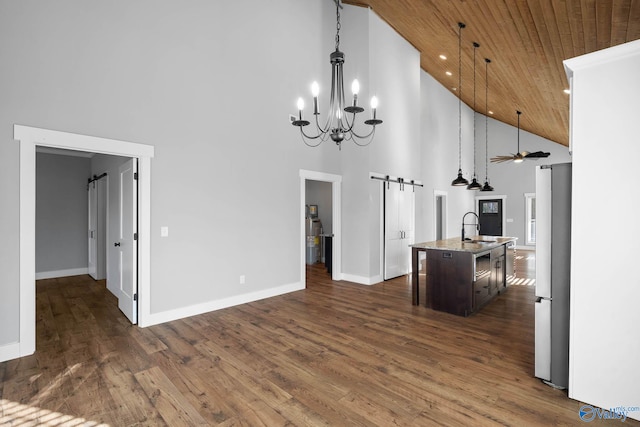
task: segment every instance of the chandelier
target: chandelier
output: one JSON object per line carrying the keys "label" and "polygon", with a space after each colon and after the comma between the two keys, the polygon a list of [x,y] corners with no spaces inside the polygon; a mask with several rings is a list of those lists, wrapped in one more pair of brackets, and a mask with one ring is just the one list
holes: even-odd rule
{"label": "chandelier", "polygon": [[313,82],[311,89],[313,100],[313,115],[315,116],[316,134],[312,135],[306,133],[303,128],[311,123],[303,118],[304,100],[300,97],[297,102],[298,112],[297,120],[292,116],[292,125],[300,128],[301,136],[304,143],[309,146],[314,147],[318,146],[329,137],[333,140],[340,149],[343,140],[352,140],[356,145],[363,146],[369,145],[373,139],[376,126],[383,122],[375,116],[378,103],[377,97],[373,96],[370,104],[372,111],[370,119],[363,122],[372,127],[368,134],[360,135],[354,130],[357,114],[365,111],[358,104],[359,81],[353,80],[352,87],[353,99],[351,105],[346,105],[343,76],[344,53],[339,50],[340,39],[339,34],[341,26],[340,21],[340,0],[334,0],[336,4],[336,22],[335,51],[330,54],[330,62],[332,66],[332,73],[329,109],[325,124],[321,125],[318,99],[319,87],[317,82]]}

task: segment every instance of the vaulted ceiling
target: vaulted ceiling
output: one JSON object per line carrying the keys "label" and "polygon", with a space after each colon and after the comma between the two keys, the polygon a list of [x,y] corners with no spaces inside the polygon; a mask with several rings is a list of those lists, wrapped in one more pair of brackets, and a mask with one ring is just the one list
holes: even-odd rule
{"label": "vaulted ceiling", "polygon": [[[490,116],[500,121],[517,126],[517,110],[522,111],[520,127],[525,130],[564,145],[568,145],[569,123],[569,95],[563,91],[569,88],[563,65],[563,60],[634,40],[640,39],[640,0],[344,0],[345,3],[369,7],[421,52],[421,67],[458,97],[458,21],[467,25],[462,31],[462,100],[472,108],[474,104],[473,80],[474,76],[473,41],[481,45],[476,49],[475,110],[485,115],[485,69],[488,69],[488,110],[492,112]],[[485,58],[489,58],[492,62],[485,66]]]}

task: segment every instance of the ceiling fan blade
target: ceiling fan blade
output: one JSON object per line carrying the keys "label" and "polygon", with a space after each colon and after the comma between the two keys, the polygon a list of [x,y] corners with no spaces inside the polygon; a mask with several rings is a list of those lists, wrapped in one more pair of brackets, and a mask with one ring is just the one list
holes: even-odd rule
{"label": "ceiling fan blade", "polygon": [[504,155],[506,156],[500,156],[492,157],[491,160],[492,163],[499,163],[514,160],[515,156],[511,155],[512,156],[508,156]]}
{"label": "ceiling fan blade", "polygon": [[545,158],[550,156],[550,152],[546,152],[539,151],[535,152],[529,153],[524,157],[529,158]]}

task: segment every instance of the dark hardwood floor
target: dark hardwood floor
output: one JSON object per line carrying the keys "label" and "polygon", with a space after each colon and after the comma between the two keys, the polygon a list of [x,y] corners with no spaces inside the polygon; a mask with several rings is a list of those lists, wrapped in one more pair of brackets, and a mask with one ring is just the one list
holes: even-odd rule
{"label": "dark hardwood floor", "polygon": [[[100,284],[85,276],[37,281],[37,350],[34,355],[0,364],[0,425],[146,426],[167,425],[261,426],[308,425],[354,426],[507,425],[519,426],[580,425],[579,402],[567,399],[566,392],[550,388],[533,377],[533,288],[531,255],[521,250],[516,263],[518,270],[509,290],[472,317],[463,318],[411,305],[410,282],[406,276],[371,286],[332,281],[321,265],[308,268],[308,289],[143,329],[131,325],[118,310],[116,299]],[[627,425],[640,425],[630,419]],[[603,425],[598,419],[590,424]]]}

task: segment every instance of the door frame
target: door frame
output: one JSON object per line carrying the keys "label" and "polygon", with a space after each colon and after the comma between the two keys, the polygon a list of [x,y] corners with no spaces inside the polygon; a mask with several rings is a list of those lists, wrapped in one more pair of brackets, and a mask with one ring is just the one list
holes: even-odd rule
{"label": "door frame", "polygon": [[506,236],[507,212],[507,207],[506,203],[507,195],[482,195],[480,196],[475,196],[475,213],[479,215],[480,210],[479,209],[479,205],[481,200],[502,200],[502,236]]}
{"label": "door frame", "polygon": [[342,280],[341,255],[341,187],[342,177],[339,175],[300,169],[299,173],[300,179],[300,273],[300,282],[303,287],[306,287],[306,262],[305,255],[306,251],[305,230],[306,202],[306,181],[311,180],[315,181],[328,182],[332,184],[332,231],[333,235],[332,242],[332,280]]}
{"label": "door frame", "polygon": [[448,232],[447,228],[448,226],[447,220],[448,212],[448,192],[440,190],[433,190],[433,210],[434,226],[433,230],[434,236],[433,240],[436,240],[437,230],[438,226],[437,221],[438,216],[437,213],[437,201],[438,197],[443,197],[443,202],[442,206],[443,208],[441,213],[442,238],[447,240]]}
{"label": "door frame", "polygon": [[19,305],[20,311],[19,342],[15,351],[15,358],[33,354],[36,347],[35,263],[35,256],[36,146],[40,146],[137,158],[139,162],[139,242],[138,278],[139,298],[139,326],[147,326],[150,322],[150,216],[150,199],[151,159],[154,155],[154,147],[149,145],[51,130],[14,124],[14,139],[20,142],[20,181],[19,186],[20,200],[19,204],[20,216],[20,257],[19,276],[20,290]]}

